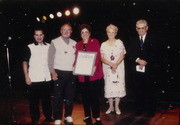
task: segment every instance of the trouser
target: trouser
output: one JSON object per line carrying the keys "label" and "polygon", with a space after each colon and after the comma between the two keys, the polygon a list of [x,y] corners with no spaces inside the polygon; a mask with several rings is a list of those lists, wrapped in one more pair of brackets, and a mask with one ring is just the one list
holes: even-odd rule
{"label": "trouser", "polygon": [[50,82],[33,82],[29,87],[28,91],[29,101],[30,113],[32,121],[38,121],[40,117],[40,110],[39,105],[40,101],[41,101],[43,113],[44,115],[47,119],[51,118],[52,114],[52,113],[51,96],[50,98],[51,94],[52,86],[52,81],[48,81]]}
{"label": "trouser", "polygon": [[65,106],[65,113],[64,115],[65,117],[73,115],[72,114],[73,107],[73,103],[75,92],[75,76],[73,76],[72,71],[65,71],[55,70],[58,75],[58,80],[54,81],[54,99],[53,104],[54,118],[55,120],[60,119],[62,119],[63,111],[63,102]]}
{"label": "trouser", "polygon": [[156,90],[154,84],[151,79],[149,75],[142,73],[136,73],[133,78],[134,84],[135,100],[136,108],[138,112],[154,112],[156,107]]}
{"label": "trouser", "polygon": [[101,88],[100,90],[100,80],[90,81],[89,80],[83,83],[81,83],[82,98],[84,110],[85,117],[86,117],[90,116],[91,118],[91,112],[93,117],[94,118],[96,118],[100,117],[100,105],[99,101]]}

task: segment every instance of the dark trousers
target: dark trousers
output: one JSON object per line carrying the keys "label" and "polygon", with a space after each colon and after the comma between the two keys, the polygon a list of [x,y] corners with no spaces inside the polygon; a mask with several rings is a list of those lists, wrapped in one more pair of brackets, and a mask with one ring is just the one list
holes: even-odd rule
{"label": "dark trousers", "polygon": [[52,115],[52,110],[51,99],[50,95],[51,97],[52,84],[51,80],[50,82],[36,82],[36,83],[34,82],[30,85],[28,91],[29,101],[30,113],[32,121],[38,121],[40,117],[40,107],[39,105],[40,101],[41,101],[43,113],[45,117],[45,118],[50,119]]}
{"label": "dark trousers", "polygon": [[90,116],[91,118],[91,112],[93,117],[94,118],[98,118],[100,115],[100,102],[99,104],[100,93],[101,89],[99,88],[101,87],[100,84],[100,80],[91,81],[87,80],[85,81],[87,82],[81,83],[82,99],[84,108],[84,112],[85,116],[86,117]]}
{"label": "dark trousers", "polygon": [[138,113],[151,113],[155,112],[156,104],[156,90],[153,82],[152,81],[152,80],[149,74],[145,73],[140,73],[136,72],[133,76],[133,83],[135,98],[135,102],[136,106],[135,104]]}
{"label": "dark trousers", "polygon": [[65,117],[73,115],[72,114],[73,107],[73,103],[75,92],[75,75],[74,77],[71,71],[65,71],[55,70],[58,75],[58,80],[54,81],[54,99],[53,104],[54,118],[55,120],[60,119],[62,119],[63,109],[63,103],[65,106],[65,113],[64,115]]}

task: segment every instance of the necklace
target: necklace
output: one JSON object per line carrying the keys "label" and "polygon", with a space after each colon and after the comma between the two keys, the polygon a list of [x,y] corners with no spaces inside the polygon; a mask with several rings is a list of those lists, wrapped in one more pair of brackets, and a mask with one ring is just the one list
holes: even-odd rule
{"label": "necklace", "polygon": [[86,51],[87,43],[83,43],[83,51]]}
{"label": "necklace", "polygon": [[[111,51],[111,55],[110,58],[112,62],[115,58],[113,52],[113,48]],[[108,40],[110,46],[114,46],[115,42],[114,38],[113,40],[109,41],[111,40]]]}
{"label": "necklace", "polygon": [[112,62],[115,58],[113,54],[113,50],[111,50],[111,55],[110,58]]}

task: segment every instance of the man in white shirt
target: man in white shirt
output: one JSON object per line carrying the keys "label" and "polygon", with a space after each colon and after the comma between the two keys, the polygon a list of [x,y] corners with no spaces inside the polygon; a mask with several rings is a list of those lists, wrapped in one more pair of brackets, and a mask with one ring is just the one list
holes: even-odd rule
{"label": "man in white shirt", "polygon": [[62,124],[63,110],[63,103],[65,106],[65,112],[64,116],[65,118],[65,122],[72,123],[73,121],[72,116],[71,118],[73,107],[73,103],[75,88],[75,81],[74,77],[72,73],[74,60],[75,60],[75,48],[76,42],[70,38],[72,31],[72,27],[68,24],[63,24],[60,30],[61,36],[60,36],[57,38],[52,40],[49,51],[49,56],[48,63],[52,78],[54,81],[54,95],[53,108],[54,113],[55,125],[57,125]]}
{"label": "man in white shirt", "polygon": [[42,105],[43,112],[46,119],[43,121],[47,122],[51,122],[53,121],[51,117],[52,115],[52,110],[50,94],[51,94],[51,82],[52,84],[50,73],[48,66],[48,50],[50,45],[48,43],[44,42],[44,33],[42,29],[40,28],[38,28],[34,30],[34,39],[33,43],[28,45],[25,51],[22,65],[25,77],[25,81],[28,86],[29,84],[28,95],[29,93],[29,97],[30,115],[32,120],[32,124],[37,124],[40,117],[40,112],[39,101],[41,101]]}

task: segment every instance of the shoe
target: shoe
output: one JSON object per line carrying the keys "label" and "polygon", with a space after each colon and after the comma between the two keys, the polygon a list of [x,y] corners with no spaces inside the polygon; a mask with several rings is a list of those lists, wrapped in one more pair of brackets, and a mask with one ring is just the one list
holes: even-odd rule
{"label": "shoe", "polygon": [[146,117],[150,118],[154,116],[154,114],[150,113],[148,113],[143,116]]}
{"label": "shoe", "polygon": [[60,120],[55,120],[54,123],[54,125],[61,125],[62,121]]}
{"label": "shoe", "polygon": [[110,109],[110,107],[105,113],[105,114],[109,114],[115,111],[113,110],[115,109]]}
{"label": "shoe", "polygon": [[69,116],[65,118],[65,121],[69,123],[72,123],[73,121],[72,117]]}
{"label": "shoe", "polygon": [[144,116],[145,117],[153,117],[155,114],[155,112],[151,111],[150,112],[146,112]]}
{"label": "shoe", "polygon": [[132,112],[132,116],[142,116],[143,115],[143,111],[142,110],[139,110],[135,111],[133,114]]}
{"label": "shoe", "polygon": [[102,120],[96,120],[96,122],[92,125],[103,125],[101,121]]}
{"label": "shoe", "polygon": [[42,122],[52,122],[55,121],[51,118],[47,118]]}
{"label": "shoe", "polygon": [[116,111],[116,115],[120,115],[122,113],[120,111]]}
{"label": "shoe", "polygon": [[86,119],[85,117],[83,121],[87,124],[85,125],[94,125],[92,123],[92,119],[89,117],[86,117]]}
{"label": "shoe", "polygon": [[38,121],[32,121],[31,125],[37,125],[38,123]]}
{"label": "shoe", "polygon": [[116,115],[120,115],[121,113],[120,109],[118,107],[118,110],[115,110]]}

